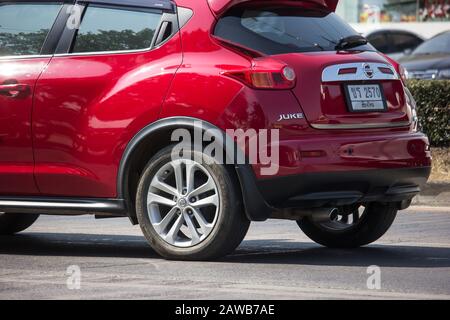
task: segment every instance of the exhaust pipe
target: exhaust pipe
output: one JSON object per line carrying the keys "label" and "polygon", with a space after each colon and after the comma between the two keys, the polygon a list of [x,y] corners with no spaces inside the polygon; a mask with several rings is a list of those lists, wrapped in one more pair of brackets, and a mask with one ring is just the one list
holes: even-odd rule
{"label": "exhaust pipe", "polygon": [[338,209],[336,208],[327,208],[322,210],[310,216],[313,222],[319,223],[332,221],[336,219],[338,215]]}
{"label": "exhaust pipe", "polygon": [[275,211],[270,218],[276,219],[291,220],[295,220],[295,221],[299,220],[303,218],[311,218],[311,220],[317,223],[326,222],[331,221],[337,218],[338,212],[338,208],[318,208],[314,209],[284,209]]}

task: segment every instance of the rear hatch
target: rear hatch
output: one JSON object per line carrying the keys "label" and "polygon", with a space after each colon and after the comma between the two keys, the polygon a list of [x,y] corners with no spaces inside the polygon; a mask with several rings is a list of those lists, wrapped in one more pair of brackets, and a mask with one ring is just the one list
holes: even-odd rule
{"label": "rear hatch", "polygon": [[[306,5],[293,7],[261,6],[235,7],[220,18],[215,30],[216,35],[284,62],[295,70],[297,78],[296,86],[293,90],[309,123],[316,129],[351,129],[401,127],[410,125],[410,115],[406,103],[403,85],[395,70],[384,57],[369,44],[365,44],[356,32],[333,12],[323,8]],[[343,39],[350,39],[347,43]]]}

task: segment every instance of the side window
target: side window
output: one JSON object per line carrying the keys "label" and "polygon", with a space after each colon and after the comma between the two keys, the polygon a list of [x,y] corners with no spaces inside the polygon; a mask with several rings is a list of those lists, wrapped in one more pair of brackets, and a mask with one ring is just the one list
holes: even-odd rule
{"label": "side window", "polygon": [[73,46],[72,53],[117,51],[136,50],[150,48],[153,39],[161,19],[162,14],[153,10],[117,8],[93,5],[89,5],[84,15]]}
{"label": "side window", "polygon": [[389,49],[389,44],[385,35],[386,34],[380,33],[375,33],[375,34],[368,36],[367,39],[377,50],[383,53],[391,53]]}
{"label": "side window", "polygon": [[416,36],[404,33],[392,33],[390,36],[390,40],[395,46],[396,52],[402,52],[408,49],[414,49],[420,44],[420,40]]}
{"label": "side window", "polygon": [[39,55],[48,34],[62,6],[62,3],[52,2],[33,2],[15,3],[8,2],[4,3],[0,3],[0,56],[12,56],[35,55]]}

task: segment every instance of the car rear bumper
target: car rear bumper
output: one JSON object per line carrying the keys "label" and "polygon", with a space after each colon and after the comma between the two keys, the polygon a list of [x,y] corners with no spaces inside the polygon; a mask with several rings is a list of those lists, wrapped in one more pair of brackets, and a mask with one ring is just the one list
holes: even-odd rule
{"label": "car rear bumper", "polygon": [[[427,137],[421,133],[398,133],[400,134],[366,136],[362,135],[336,135],[332,137],[313,137],[306,139],[280,141],[280,170],[276,176],[261,176],[258,172],[259,166],[238,166],[237,170],[248,216],[251,220],[262,221],[272,217],[274,211],[286,209],[308,209],[339,206],[370,202],[398,202],[400,208],[407,206],[412,198],[419,193],[422,186],[426,183],[431,171],[431,156]],[[302,156],[304,151],[323,150],[312,154],[321,156],[316,158]]]}
{"label": "car rear bumper", "polygon": [[[279,142],[279,167],[276,177],[291,176],[309,173],[318,173],[364,171],[375,169],[399,169],[431,166],[431,156],[428,137],[422,133],[411,133],[407,132],[393,133],[362,134],[357,132],[347,133],[343,130],[335,132],[315,130],[312,134],[296,137],[281,138]],[[272,178],[261,174],[263,166],[259,164],[252,166],[258,179]]]}
{"label": "car rear bumper", "polygon": [[411,199],[420,192],[420,188],[426,183],[431,171],[430,167],[375,170],[345,172],[313,173],[258,181],[257,186],[263,197],[268,204],[276,208],[305,208],[341,206],[361,202],[398,202]]}
{"label": "car rear bumper", "polygon": [[276,211],[286,209],[303,209],[331,207],[371,202],[396,202],[400,205],[407,203],[421,191],[421,187],[426,183],[431,172],[431,167],[425,167],[341,172],[309,173],[291,176],[273,178],[261,180],[256,180],[253,173],[242,167],[238,170],[243,192],[245,205],[249,218],[254,221],[263,221],[273,216]]}

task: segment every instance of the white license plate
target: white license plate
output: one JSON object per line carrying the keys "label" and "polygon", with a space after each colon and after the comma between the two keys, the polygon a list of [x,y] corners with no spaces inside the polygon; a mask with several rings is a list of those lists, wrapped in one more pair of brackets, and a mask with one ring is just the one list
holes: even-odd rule
{"label": "white license plate", "polygon": [[351,111],[356,112],[386,111],[386,103],[384,95],[382,89],[381,85],[375,84],[377,85],[347,85],[345,89],[346,90],[347,102]]}

